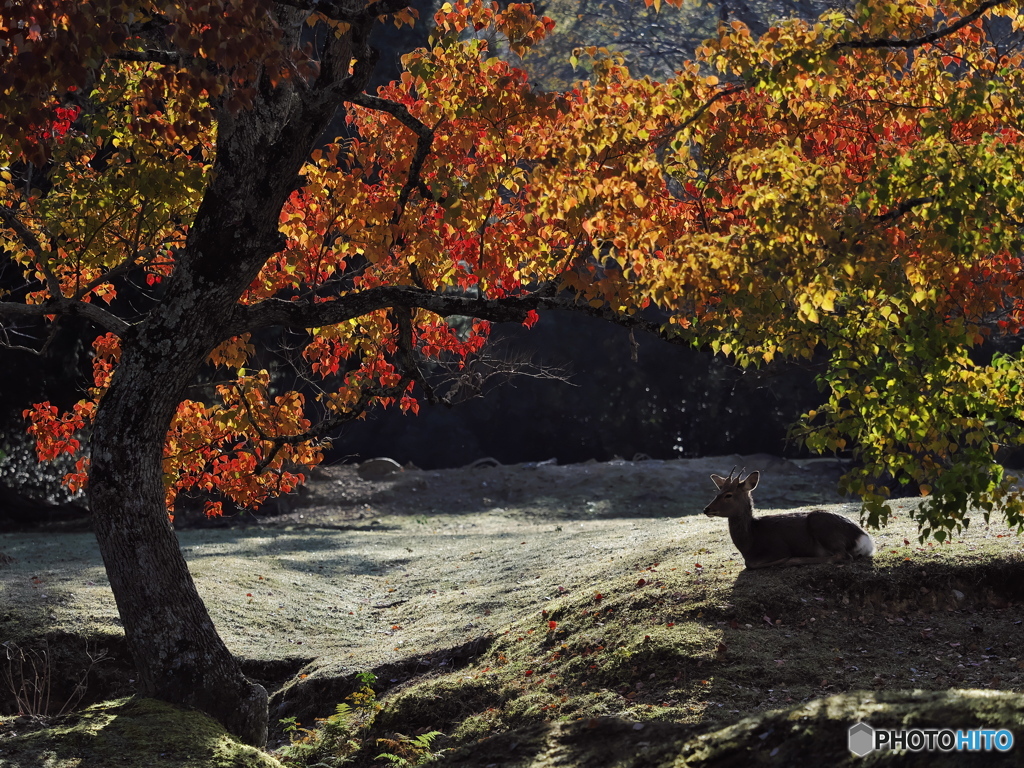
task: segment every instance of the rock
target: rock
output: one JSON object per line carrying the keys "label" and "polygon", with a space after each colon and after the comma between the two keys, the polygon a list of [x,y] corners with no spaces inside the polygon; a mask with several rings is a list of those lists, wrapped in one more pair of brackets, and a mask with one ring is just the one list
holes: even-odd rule
{"label": "rock", "polygon": [[357,473],[359,477],[366,480],[380,479],[394,474],[403,471],[402,466],[396,461],[392,459],[384,457],[379,457],[362,462],[357,469]]}

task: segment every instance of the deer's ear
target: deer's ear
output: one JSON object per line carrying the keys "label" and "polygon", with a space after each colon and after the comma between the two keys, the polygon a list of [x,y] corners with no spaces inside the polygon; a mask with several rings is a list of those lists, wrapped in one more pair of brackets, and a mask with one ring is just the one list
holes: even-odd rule
{"label": "deer's ear", "polygon": [[726,483],[728,479],[719,475],[713,474],[710,477],[717,487],[719,489],[723,488]]}
{"label": "deer's ear", "polygon": [[748,491],[752,491],[757,487],[759,479],[759,471],[752,471],[742,483],[743,488]]}

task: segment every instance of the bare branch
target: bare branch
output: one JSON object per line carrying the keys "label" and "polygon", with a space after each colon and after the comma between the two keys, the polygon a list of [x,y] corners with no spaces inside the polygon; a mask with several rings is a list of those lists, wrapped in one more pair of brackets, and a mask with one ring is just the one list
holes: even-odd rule
{"label": "bare branch", "polygon": [[444,369],[438,380],[437,388],[445,387],[445,393],[441,398],[434,397],[431,402],[443,404],[450,407],[484,395],[486,389],[492,389],[520,378],[528,378],[558,381],[573,386],[567,369],[561,366],[543,365],[534,362],[531,355],[519,353],[508,354],[501,356],[491,353],[485,348],[470,358],[449,362],[439,361],[432,363]]}
{"label": "bare branch", "polygon": [[[45,343],[42,349],[37,349],[33,347],[12,343],[6,328],[0,325],[0,348],[6,351],[19,351],[24,352],[37,357],[41,357],[46,346]],[[52,333],[47,340],[47,345],[49,342],[49,338],[52,338]]]}
{"label": "bare branch", "polygon": [[952,34],[975,21],[992,8],[1009,3],[1012,0],[986,0],[973,12],[928,34],[919,37],[904,40],[900,39],[890,39],[856,40],[837,43],[832,46],[832,50],[854,49],[889,48],[912,48],[935,42]]}

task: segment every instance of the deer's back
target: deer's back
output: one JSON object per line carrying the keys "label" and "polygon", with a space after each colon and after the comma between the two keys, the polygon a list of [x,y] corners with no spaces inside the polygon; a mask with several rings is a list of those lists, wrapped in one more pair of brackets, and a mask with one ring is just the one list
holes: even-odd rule
{"label": "deer's back", "polygon": [[764,516],[753,520],[752,535],[754,551],[748,557],[766,557],[774,559],[784,557],[821,557],[851,551],[863,532],[857,525],[841,515],[820,510],[809,512],[788,513]]}

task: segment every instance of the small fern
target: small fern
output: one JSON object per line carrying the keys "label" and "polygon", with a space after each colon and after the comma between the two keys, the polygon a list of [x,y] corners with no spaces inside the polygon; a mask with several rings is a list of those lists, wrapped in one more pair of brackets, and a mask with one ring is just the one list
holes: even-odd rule
{"label": "small fern", "polygon": [[362,735],[372,724],[381,707],[372,686],[376,679],[371,673],[364,673],[358,676],[362,686],[336,706],[334,714],[326,718],[317,718],[315,728],[305,728],[292,717],[280,721],[289,737],[289,744],[279,749],[276,756],[289,768],[335,768],[351,761],[362,745]]}
{"label": "small fern", "polygon": [[431,743],[439,736],[443,734],[439,731],[432,731],[413,737],[406,736],[401,734],[395,734],[395,738],[381,738],[377,740],[377,744],[389,750],[378,754],[376,760],[385,760],[391,765],[401,768],[423,764],[429,759],[440,755],[431,750]]}

